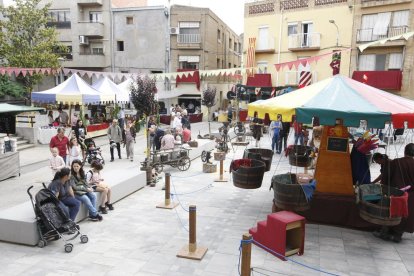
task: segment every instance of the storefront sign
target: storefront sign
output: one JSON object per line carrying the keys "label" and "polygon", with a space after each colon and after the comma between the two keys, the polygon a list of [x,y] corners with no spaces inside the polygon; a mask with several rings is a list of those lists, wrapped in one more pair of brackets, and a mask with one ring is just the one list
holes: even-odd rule
{"label": "storefront sign", "polygon": [[328,138],[327,150],[330,151],[342,152],[346,153],[348,149],[348,138],[329,137]]}

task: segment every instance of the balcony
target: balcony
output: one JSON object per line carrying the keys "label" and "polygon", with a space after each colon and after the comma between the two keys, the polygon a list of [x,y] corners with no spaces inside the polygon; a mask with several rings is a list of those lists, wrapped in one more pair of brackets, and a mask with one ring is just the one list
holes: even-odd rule
{"label": "balcony", "polygon": [[398,4],[403,3],[410,3],[413,1],[411,0],[361,0],[361,8],[365,8],[381,6]]}
{"label": "balcony", "polygon": [[401,91],[402,81],[402,71],[354,71],[352,76],[352,80],[353,79],[371,86],[380,89],[386,90]]}
{"label": "balcony", "polygon": [[106,67],[110,65],[110,63],[106,61],[106,56],[103,54],[95,54],[81,53],[79,54],[74,54],[73,56],[73,60],[69,60],[64,62],[64,66],[67,67],[89,67],[102,68]]}
{"label": "balcony", "polygon": [[267,39],[267,41],[260,41],[260,38],[258,44],[255,51],[257,53],[275,53],[275,40],[272,36],[272,38]]}
{"label": "balcony", "polygon": [[86,21],[88,22],[78,22],[79,34],[80,35],[91,37],[99,38],[103,38],[105,36],[105,32],[104,25],[102,22],[92,22]]}
{"label": "balcony", "polygon": [[103,0],[77,0],[77,4],[80,6],[102,6],[102,4]]}
{"label": "balcony", "polygon": [[55,27],[57,29],[70,29],[71,27],[71,23],[70,21],[67,21],[63,22],[47,22],[46,25],[48,27]]}
{"label": "balcony", "polygon": [[309,0],[286,0],[280,2],[280,9],[286,10],[290,10],[302,8],[307,8],[309,5]]}
{"label": "balcony", "polygon": [[387,33],[384,35],[374,35],[373,32],[373,28],[365,29],[358,29],[357,32],[357,41],[358,43],[365,42],[369,42],[384,39],[403,34],[409,31],[409,27],[407,26],[400,26],[396,27],[390,27],[387,29]]}
{"label": "balcony", "polygon": [[200,49],[201,47],[201,35],[199,34],[180,34],[178,35],[177,36],[177,47],[182,48],[196,49]]}
{"label": "balcony", "polygon": [[288,36],[288,49],[291,51],[298,51],[315,50],[319,50],[320,48],[320,40],[321,34],[319,33],[302,33],[298,34],[293,34]]}
{"label": "balcony", "polygon": [[[285,85],[288,85],[299,86],[300,82],[300,77],[302,72],[306,72],[304,71],[289,71],[285,72]],[[309,84],[315,83],[318,81],[317,76],[317,71],[310,71],[311,75],[310,77],[311,79],[311,83]]]}

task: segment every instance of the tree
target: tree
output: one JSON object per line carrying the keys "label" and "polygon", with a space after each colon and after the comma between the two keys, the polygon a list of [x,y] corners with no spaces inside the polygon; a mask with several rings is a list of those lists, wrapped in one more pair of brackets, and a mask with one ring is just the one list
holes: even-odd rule
{"label": "tree", "polygon": [[[38,7],[40,0],[15,0],[15,5],[7,7],[0,7],[0,11],[6,19],[0,21],[0,27],[1,31],[0,38],[0,58],[6,66],[28,68],[58,68],[59,64],[58,60],[59,54],[67,52],[67,48],[58,42],[56,29],[46,25],[50,19],[48,8],[50,4],[42,8]],[[34,73],[31,77],[28,73],[26,76],[19,76],[18,78],[29,93],[33,90],[33,86],[41,80],[43,75]]]}
{"label": "tree", "polygon": [[208,111],[208,115],[209,133],[210,138],[211,136],[210,117],[211,106],[212,108],[216,103],[215,97],[216,95],[216,88],[214,88],[208,87],[207,89],[203,91],[202,97],[201,104],[207,107]]}
{"label": "tree", "polygon": [[[158,104],[155,99],[155,94],[157,91],[156,84],[156,80],[152,79],[147,76],[143,76],[139,75],[134,80],[130,88],[131,94],[131,100],[137,112],[136,115],[138,121],[144,119],[145,123],[146,128],[148,124],[148,119],[150,115],[157,113],[158,108]],[[148,131],[146,131],[147,145],[146,155],[149,161],[150,153],[150,149],[149,136]]]}
{"label": "tree", "polygon": [[18,98],[22,97],[25,93],[25,89],[19,84],[11,81],[8,76],[5,75],[1,76],[0,74],[0,97],[6,96],[10,96]]}

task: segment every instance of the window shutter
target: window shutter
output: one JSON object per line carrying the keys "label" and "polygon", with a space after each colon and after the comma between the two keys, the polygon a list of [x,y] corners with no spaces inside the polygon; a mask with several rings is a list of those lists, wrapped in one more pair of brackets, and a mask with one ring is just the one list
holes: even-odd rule
{"label": "window shutter", "polygon": [[375,55],[360,55],[359,58],[359,71],[374,71],[375,69]]}
{"label": "window shutter", "polygon": [[402,67],[402,53],[391,53],[389,56],[389,64],[388,69],[401,69]]}

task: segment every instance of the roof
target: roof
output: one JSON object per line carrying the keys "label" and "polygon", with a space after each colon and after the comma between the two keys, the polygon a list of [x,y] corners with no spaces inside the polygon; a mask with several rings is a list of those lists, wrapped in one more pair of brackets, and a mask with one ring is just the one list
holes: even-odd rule
{"label": "roof", "polygon": [[14,105],[6,103],[0,103],[0,113],[14,113],[16,114],[25,112],[38,111],[44,111],[44,108],[35,107],[27,106]]}

